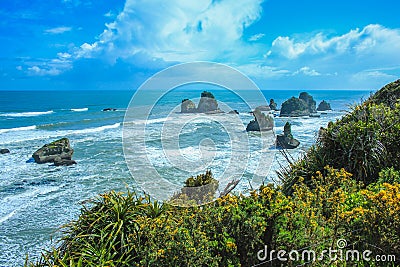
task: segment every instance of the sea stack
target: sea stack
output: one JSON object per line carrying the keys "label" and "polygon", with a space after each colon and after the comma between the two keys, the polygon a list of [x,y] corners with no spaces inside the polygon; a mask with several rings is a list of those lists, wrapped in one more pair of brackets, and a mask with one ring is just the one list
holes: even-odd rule
{"label": "sea stack", "polygon": [[316,113],[316,102],[311,95],[306,92],[301,92],[299,96],[299,99],[304,100],[310,113]]}
{"label": "sea stack", "polygon": [[193,113],[197,112],[196,106],[194,102],[188,99],[183,99],[181,105],[181,113]]}
{"label": "sea stack", "polygon": [[272,117],[268,115],[265,115],[262,111],[257,108],[253,111],[254,120],[250,121],[246,128],[246,132],[253,131],[267,131],[272,130],[274,125],[274,121]]}
{"label": "sea stack", "polygon": [[324,100],[320,102],[318,106],[317,111],[324,111],[331,110],[331,107],[329,103]]}
{"label": "sea stack", "polygon": [[289,122],[286,122],[285,126],[284,124],[284,133],[282,134],[277,135],[276,140],[276,147],[279,148],[289,149],[293,149],[299,146],[300,142],[297,139],[293,138],[293,136],[291,132],[291,125]]}
{"label": "sea stack", "polygon": [[181,113],[206,113],[210,114],[215,113],[221,113],[223,112],[219,109],[217,101],[214,96],[211,92],[204,91],[201,93],[201,97],[198,105],[197,108],[194,102],[188,99],[183,99],[181,103]]}
{"label": "sea stack", "polygon": [[283,103],[281,108],[280,115],[281,116],[293,117],[308,116],[311,114],[316,113],[316,103],[312,96],[305,92],[300,93],[299,98],[293,97],[287,100]]}
{"label": "sea stack", "polygon": [[270,103],[269,106],[271,110],[277,111],[278,110],[277,105],[277,103],[273,100],[275,99],[270,99]]}

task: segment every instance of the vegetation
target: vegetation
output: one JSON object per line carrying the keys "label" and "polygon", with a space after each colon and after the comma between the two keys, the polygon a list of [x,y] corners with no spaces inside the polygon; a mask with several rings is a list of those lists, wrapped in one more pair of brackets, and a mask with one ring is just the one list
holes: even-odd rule
{"label": "vegetation", "polygon": [[206,91],[204,91],[201,93],[201,97],[205,97],[215,99],[214,95],[210,92]]}
{"label": "vegetation", "polygon": [[[43,254],[37,262],[26,262],[27,266],[252,266],[263,263],[258,256],[267,247],[269,253],[274,250],[272,259],[267,256],[263,266],[296,266],[300,265],[319,266],[398,266],[400,259],[400,135],[400,103],[391,104],[373,98],[356,107],[348,114],[320,131],[320,137],[304,158],[292,163],[288,168],[280,172],[282,185],[265,184],[247,196],[229,194],[203,206],[177,207],[167,203],[161,204],[145,196],[138,196],[134,192],[120,193],[111,192],[102,195],[93,201],[89,207],[84,207],[78,220],[65,227],[63,236],[58,246]],[[347,263],[338,255],[330,258],[325,251],[329,249],[347,251],[359,250],[361,258],[364,251],[370,250],[369,261],[362,257],[358,262],[352,256]],[[184,187],[194,187],[215,183],[209,170],[206,174],[189,178]],[[297,251],[289,261],[278,261],[277,254],[278,250]],[[383,255],[393,261],[383,262],[376,261],[375,255]],[[316,257],[302,257],[302,253],[311,250],[315,251]],[[338,246],[340,239],[347,241]],[[388,86],[395,92],[399,90]]]}
{"label": "vegetation", "polygon": [[180,193],[174,195],[169,203],[172,204],[182,206],[191,206],[204,204],[213,201],[215,197],[219,184],[218,180],[214,179],[210,170],[207,170],[205,174],[200,174],[195,177],[192,176],[185,181],[185,184]]}

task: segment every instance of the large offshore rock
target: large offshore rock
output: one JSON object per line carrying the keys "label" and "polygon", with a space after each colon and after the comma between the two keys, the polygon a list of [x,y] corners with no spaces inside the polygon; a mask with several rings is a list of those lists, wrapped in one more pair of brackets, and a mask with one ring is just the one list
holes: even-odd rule
{"label": "large offshore rock", "polygon": [[68,138],[63,138],[50,143],[45,145],[41,148],[34,152],[32,156],[36,163],[43,164],[41,163],[55,162],[53,161],[57,158],[68,160],[71,160],[74,150],[71,148],[70,143]]}
{"label": "large offshore rock", "polygon": [[310,113],[316,113],[316,102],[311,95],[306,92],[302,92],[301,94],[300,92],[299,98],[306,102],[306,104]]}
{"label": "large offshore rock", "polygon": [[310,112],[307,104],[304,100],[294,97],[291,98],[282,103],[282,106],[280,112],[280,116],[290,117],[309,116]]}
{"label": "large offshore rock", "polygon": [[204,90],[201,94],[201,97],[197,108],[197,112],[201,113],[205,113],[219,111],[218,104],[213,94],[209,92],[205,91]]}

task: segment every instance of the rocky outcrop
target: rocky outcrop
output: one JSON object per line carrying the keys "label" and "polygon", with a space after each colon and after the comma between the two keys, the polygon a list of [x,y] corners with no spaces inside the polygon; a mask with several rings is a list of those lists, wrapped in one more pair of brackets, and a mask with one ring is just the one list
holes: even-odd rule
{"label": "rocky outcrop", "polygon": [[318,106],[317,111],[322,111],[331,110],[331,107],[329,103],[324,100],[320,102]]}
{"label": "rocky outcrop", "polygon": [[279,110],[277,107],[277,105],[274,100],[275,99],[270,99],[270,104],[269,105],[270,109],[275,111]]}
{"label": "rocky outcrop", "polygon": [[219,109],[217,101],[212,93],[205,91],[201,92],[201,97],[197,109],[194,102],[188,99],[186,99],[182,100],[181,107],[181,112],[184,113],[205,113],[210,114],[219,113],[223,112]]}
{"label": "rocky outcrop", "polygon": [[316,102],[311,95],[310,95],[306,92],[302,92],[301,94],[300,92],[299,99],[304,100],[306,104],[310,113],[316,113]]}
{"label": "rocky outcrop", "polygon": [[61,160],[71,160],[74,150],[71,148],[70,143],[68,138],[62,138],[44,146],[33,153],[32,157],[35,161],[35,162],[40,164],[44,163],[55,162],[55,159],[58,158]]}
{"label": "rocky outcrop", "polygon": [[284,102],[282,105],[280,112],[280,116],[291,117],[307,116],[311,114],[310,113],[307,105],[305,101],[301,99],[293,97]]}
{"label": "rocky outcrop", "polygon": [[8,149],[0,149],[0,154],[5,154],[10,153],[10,150]]}
{"label": "rocky outcrop", "polygon": [[232,110],[227,113],[229,114],[238,114],[240,113],[236,110]]}
{"label": "rocky outcrop", "polygon": [[219,110],[217,101],[212,93],[205,91],[201,93],[201,97],[197,108],[197,112],[201,113],[214,112]]}
{"label": "rocky outcrop", "polygon": [[287,121],[284,127],[284,133],[282,134],[277,135],[276,140],[276,147],[279,148],[289,149],[293,149],[299,146],[300,143],[297,139],[293,138],[293,136],[291,132],[291,124],[288,122]]}
{"label": "rocky outcrop", "polygon": [[197,110],[196,106],[194,102],[188,99],[183,99],[181,105],[181,113],[193,113],[197,112]]}
{"label": "rocky outcrop", "polygon": [[274,125],[274,121],[272,117],[264,114],[263,112],[256,108],[253,113],[254,119],[255,120],[250,121],[246,128],[246,131],[267,131],[272,130]]}
{"label": "rocky outcrop", "polygon": [[282,105],[281,111],[280,112],[280,116],[296,117],[303,116],[308,116],[313,113],[316,113],[316,103],[312,96],[310,95],[306,92],[302,92],[301,94],[300,92],[299,98],[297,98],[293,97],[285,101]]}

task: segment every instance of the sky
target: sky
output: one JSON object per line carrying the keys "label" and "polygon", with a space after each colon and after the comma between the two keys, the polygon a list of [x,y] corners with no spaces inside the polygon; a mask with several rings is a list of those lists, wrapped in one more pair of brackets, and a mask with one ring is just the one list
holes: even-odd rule
{"label": "sky", "polygon": [[166,1],[142,0],[50,0],[0,0],[0,90],[134,90],[155,73],[175,64],[196,61],[210,61],[226,64],[237,69],[254,80],[261,89],[360,89],[375,90],[390,82],[400,78],[400,20],[398,15],[400,0],[330,1],[298,0],[170,0]]}

